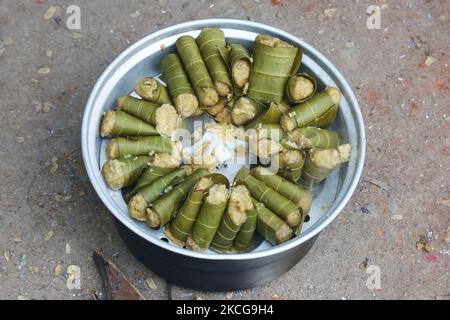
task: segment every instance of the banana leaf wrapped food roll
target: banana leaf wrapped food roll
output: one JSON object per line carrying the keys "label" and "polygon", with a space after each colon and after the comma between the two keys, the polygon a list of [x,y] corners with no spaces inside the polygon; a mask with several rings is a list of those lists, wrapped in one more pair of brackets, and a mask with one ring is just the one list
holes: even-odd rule
{"label": "banana leaf wrapped food roll", "polygon": [[[221,97],[216,105],[213,106],[206,109],[206,111],[209,115],[214,116],[223,111],[225,107],[226,107],[228,102],[226,98],[222,97]],[[204,110],[200,109],[198,110],[202,110],[202,111]]]}
{"label": "banana leaf wrapped food roll", "polygon": [[234,124],[238,126],[247,124],[257,117],[264,109],[264,105],[255,101],[252,99],[243,96],[238,98],[233,105],[231,113],[231,117]]}
{"label": "banana leaf wrapped food roll", "polygon": [[118,190],[124,187],[131,185],[139,176],[142,172],[149,164],[152,158],[148,156],[142,156],[138,157],[126,159],[114,159],[106,161],[102,168],[102,174],[107,184],[110,188],[114,190]]}
{"label": "banana leaf wrapped food roll", "polygon": [[233,242],[233,249],[238,252],[242,252],[246,251],[251,247],[253,238],[256,228],[257,211],[254,204],[253,209],[246,210],[246,214],[247,218],[245,222],[241,227],[238,232],[236,237]]}
{"label": "banana leaf wrapped food roll", "polygon": [[189,192],[198,180],[209,172],[205,169],[196,169],[192,174],[187,177],[184,181],[176,185],[169,191],[152,203],[150,207],[146,209],[147,217],[147,224],[154,229],[158,229],[168,223],[174,214],[179,208],[186,198]]}
{"label": "banana leaf wrapped food roll", "polygon": [[199,49],[212,79],[217,92],[221,97],[225,97],[232,92],[232,86],[227,67],[226,62],[223,58],[226,54],[226,45],[224,33],[223,31],[217,28],[203,28],[196,41]]}
{"label": "banana leaf wrapped food roll", "polygon": [[175,170],[156,180],[142,188],[132,197],[128,203],[128,211],[131,217],[141,221],[146,221],[146,210],[149,204],[153,202],[161,196],[167,188],[178,182],[182,181],[187,174],[187,171],[184,167],[179,169]]}
{"label": "banana leaf wrapped food roll", "polygon": [[203,177],[196,183],[190,192],[186,200],[181,207],[179,211],[166,229],[165,234],[171,241],[180,246],[184,246],[187,237],[191,231],[201,207],[204,197],[208,190],[213,184],[212,179],[205,177]]}
{"label": "banana leaf wrapped food roll", "polygon": [[299,150],[312,149],[317,148],[321,149],[334,148],[338,147],[340,142],[340,138],[337,132],[330,130],[323,129],[314,127],[304,127],[302,128],[298,128],[288,133],[286,139],[282,141],[283,146]]}
{"label": "banana leaf wrapped food roll", "polygon": [[298,74],[291,77],[288,81],[286,88],[286,98],[289,103],[297,104],[302,102],[310,98],[315,94],[317,87],[317,81],[311,76],[305,73],[301,74]]}
{"label": "banana leaf wrapped food roll", "polygon": [[208,194],[201,208],[191,233],[186,240],[186,247],[191,250],[201,252],[208,249],[220,224],[228,203],[229,197],[229,191],[225,184],[215,184],[209,189]]}
{"label": "banana leaf wrapped food roll", "polygon": [[147,155],[157,153],[172,153],[172,141],[168,138],[160,136],[147,136],[149,137],[128,138],[124,138],[120,137],[111,139],[107,146],[107,154],[110,159],[123,158],[132,156],[136,156]]}
{"label": "banana leaf wrapped food roll", "polygon": [[297,184],[291,182],[276,174],[272,171],[270,169],[258,166],[251,170],[251,174],[279,193],[292,201],[297,204],[302,210],[303,218],[309,213],[312,203],[312,192],[301,187]]}
{"label": "banana leaf wrapped food roll", "polygon": [[122,110],[156,127],[157,132],[163,135],[171,135],[173,131],[181,126],[182,120],[173,106],[169,104],[164,104],[160,107],[158,104],[129,96],[123,96],[118,98],[117,109]]}
{"label": "banana leaf wrapped food roll", "polygon": [[267,138],[262,138],[258,140],[257,141],[257,156],[261,158],[267,159],[272,158],[272,156],[279,154],[282,149],[282,146],[278,141]]}
{"label": "banana leaf wrapped food roll", "polygon": [[275,103],[271,103],[268,109],[262,112],[253,120],[244,126],[246,129],[255,128],[262,124],[279,124],[282,114],[286,113],[290,106],[284,101],[279,104]]}
{"label": "banana leaf wrapped food roll", "polygon": [[153,160],[150,165],[163,168],[178,168],[181,164],[182,163],[181,152],[178,147],[175,146],[172,150],[172,152],[170,153],[159,153],[155,154]]}
{"label": "banana leaf wrapped food roll", "polygon": [[341,164],[349,160],[351,149],[351,144],[342,144],[336,148],[326,149],[315,149],[308,153],[306,159],[302,175],[299,183],[306,188],[311,189],[322,181]]}
{"label": "banana leaf wrapped food roll", "polygon": [[146,77],[136,83],[135,90],[136,92],[142,99],[159,104],[159,105],[168,104],[172,103],[168,92],[166,87],[162,83],[155,79]]}
{"label": "banana leaf wrapped food roll", "polygon": [[[249,142],[252,146],[252,144],[256,143],[256,155],[261,158],[270,158],[274,155],[279,153],[283,148],[280,143],[285,136],[284,132],[279,124],[271,123],[263,124],[265,123],[261,123],[252,131],[248,130],[247,132],[249,136]],[[253,133],[256,137],[252,137]],[[251,148],[250,151],[254,151]]]}
{"label": "banana leaf wrapped food roll", "polygon": [[176,108],[183,117],[189,117],[197,112],[199,103],[180,59],[176,54],[169,54],[163,58],[161,62],[162,78],[165,82],[167,84],[168,90]]}
{"label": "banana leaf wrapped food roll", "polygon": [[335,120],[338,110],[341,97],[340,91],[336,88],[330,87],[326,87],[324,90],[316,94],[310,99],[299,104],[291,108],[288,113],[282,116],[280,122],[283,128],[286,132],[290,132],[297,128],[310,126],[322,128],[326,128]]}
{"label": "banana leaf wrapped food roll", "polygon": [[218,229],[210,246],[220,252],[226,252],[231,250],[233,246],[233,243],[241,227],[247,219],[246,211],[253,208],[253,203],[248,190],[244,185],[237,185],[232,189],[228,205]]}
{"label": "banana leaf wrapped food roll", "polygon": [[289,240],[293,237],[293,232],[286,222],[281,219],[274,213],[270,210],[262,203],[256,203],[256,209],[257,213],[256,228],[257,232],[273,245],[277,245],[285,242]]}
{"label": "banana leaf wrapped food roll", "polygon": [[235,92],[240,95],[245,94],[248,87],[251,75],[252,64],[250,54],[245,46],[241,44],[229,44],[228,64],[231,74],[231,78],[233,86]]}
{"label": "banana leaf wrapped food roll", "polygon": [[203,203],[204,198],[210,188],[216,183],[222,182],[228,185],[228,181],[226,177],[217,173],[213,173],[205,176],[198,180],[190,192],[186,200],[181,207],[175,217],[168,226],[165,231],[166,236],[174,243],[180,246],[184,246],[188,235],[190,234],[194,225]]}
{"label": "banana leaf wrapped food roll", "polygon": [[131,198],[134,195],[142,188],[150,184],[154,181],[164,176],[174,170],[174,168],[164,168],[153,166],[151,165],[144,170],[142,174],[137,181],[134,187],[130,192],[126,194],[125,199],[128,202]]}
{"label": "banana leaf wrapped food roll", "polygon": [[302,170],[305,162],[305,156],[303,152],[298,150],[290,149],[286,149],[279,153],[278,160],[278,168],[279,166],[278,175],[294,183],[298,182],[302,174]]}
{"label": "banana leaf wrapped food roll", "polygon": [[253,52],[253,64],[251,77],[247,95],[254,100],[266,103],[281,103],[285,94],[286,87],[289,77],[296,73],[301,63],[302,53],[301,49],[291,45],[281,40],[268,35],[258,35],[255,40]]}
{"label": "banana leaf wrapped food roll", "polygon": [[100,129],[100,133],[101,137],[113,136],[115,137],[138,136],[145,136],[158,135],[156,128],[150,124],[138,118],[128,114],[125,112],[117,110],[117,111],[112,110],[105,112],[102,118]]}
{"label": "banana leaf wrapped food roll", "polygon": [[226,106],[225,107],[222,111],[221,111],[217,113],[214,117],[214,118],[217,123],[225,125],[232,124],[231,109],[230,107]]}
{"label": "banana leaf wrapped food roll", "polygon": [[243,166],[236,175],[235,180],[237,184],[245,184],[251,195],[257,201],[263,203],[272,211],[287,223],[290,227],[295,228],[301,223],[302,215],[298,205],[265,184],[265,183],[251,175],[250,171],[247,167]]}
{"label": "banana leaf wrapped food roll", "polygon": [[184,66],[196,95],[201,108],[205,108],[213,106],[219,101],[219,96],[215,88],[204,61],[203,60],[200,51],[194,38],[190,36],[182,36],[176,40],[176,47]]}

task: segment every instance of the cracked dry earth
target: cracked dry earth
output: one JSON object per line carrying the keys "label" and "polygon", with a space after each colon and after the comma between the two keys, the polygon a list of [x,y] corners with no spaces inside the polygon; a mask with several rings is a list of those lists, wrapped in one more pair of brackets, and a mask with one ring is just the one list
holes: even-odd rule
{"label": "cracked dry earth", "polygon": [[[112,260],[147,299],[272,299],[450,299],[450,94],[450,2],[443,0],[429,1],[285,1],[275,6],[268,0],[224,1],[76,1],[81,10],[81,30],[71,31],[66,28],[66,9],[73,1],[26,1],[0,0],[0,161],[0,299],[92,299],[92,293],[101,291],[101,280],[92,259],[92,250],[97,249]],[[354,89],[365,119],[368,145],[363,177],[353,197],[342,213],[321,235],[308,255],[288,273],[266,286],[234,292],[206,293],[172,286],[144,267],[127,251],[114,228],[111,216],[95,194],[84,171],[80,148],[80,124],[85,102],[96,79],[117,54],[129,45],[147,34],[172,24],[206,17],[222,17],[254,20],[278,27],[296,35],[313,45],[333,61]],[[381,30],[366,29],[367,6],[377,4],[381,10]],[[366,286],[367,270],[373,264],[381,270],[381,289],[372,290]],[[81,273],[81,288],[70,290],[66,286],[69,265],[79,266]]]}

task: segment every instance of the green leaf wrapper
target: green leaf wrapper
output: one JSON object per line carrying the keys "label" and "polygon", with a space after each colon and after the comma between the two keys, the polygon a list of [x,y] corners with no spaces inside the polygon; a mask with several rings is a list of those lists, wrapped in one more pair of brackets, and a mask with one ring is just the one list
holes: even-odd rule
{"label": "green leaf wrapper", "polygon": [[312,193],[308,190],[305,189],[294,183],[293,183],[274,173],[267,168],[259,167],[255,167],[251,172],[251,174],[282,195],[289,199],[295,203],[297,203],[302,210],[302,214],[303,218],[308,214],[311,207],[312,201]]}
{"label": "green leaf wrapper", "polygon": [[117,190],[132,184],[140,175],[144,169],[148,166],[150,161],[151,161],[151,157],[145,156],[126,159],[118,159],[108,160],[102,167],[102,174],[106,182],[111,189]]}
{"label": "green leaf wrapper", "polygon": [[340,142],[340,138],[337,132],[330,130],[312,127],[305,127],[303,128],[298,128],[288,134],[286,139],[282,143],[284,147],[300,150],[305,150],[317,148],[322,149],[333,148],[337,148]]}
{"label": "green leaf wrapper", "polygon": [[180,168],[169,173],[147,185],[143,187],[132,197],[128,203],[128,211],[130,216],[141,221],[144,221],[146,217],[146,210],[149,205],[164,194],[168,188],[177,183],[183,180],[187,173],[185,168]]}
{"label": "green leaf wrapper", "polygon": [[247,218],[246,210],[253,208],[253,204],[248,189],[243,185],[238,185],[232,189],[230,198],[227,209],[223,216],[221,223],[215,235],[211,244],[211,247],[220,252],[228,252],[232,249],[233,243],[241,227],[245,222]]}
{"label": "green leaf wrapper", "polygon": [[160,107],[158,104],[129,96],[123,96],[118,99],[118,106],[117,104],[118,109],[122,110],[144,121],[153,125],[156,125],[156,110]]}
{"label": "green leaf wrapper", "polygon": [[189,116],[193,114],[197,111],[198,101],[190,82],[188,76],[185,71],[181,59],[175,54],[170,54],[161,59],[162,78],[168,86],[168,89],[177,110],[185,116]]}
{"label": "green leaf wrapper", "polygon": [[[294,183],[298,182],[302,174],[302,169],[304,165],[305,161],[305,157],[303,152],[296,150],[292,150],[286,149],[288,150],[282,151],[279,155],[278,160],[278,164],[279,168],[278,175]],[[289,161],[287,154],[289,153],[295,153],[294,157],[294,161]]]}
{"label": "green leaf wrapper", "polygon": [[238,183],[244,183],[247,187],[253,197],[259,202],[263,203],[281,218],[290,226],[294,228],[301,223],[302,215],[298,205],[268,186],[260,180],[251,175],[250,171],[247,167],[243,166],[236,175],[235,180]]}
{"label": "green leaf wrapper", "polygon": [[[249,53],[246,47],[241,44],[229,44],[229,52],[227,62],[231,75],[232,84],[233,84],[234,93],[238,96],[244,95],[244,90],[246,86],[249,82],[251,75],[251,71],[252,61]],[[247,80],[240,83],[236,80],[239,75],[238,72],[237,64],[243,60],[245,61],[249,68],[249,75]]]}
{"label": "green leaf wrapper", "polygon": [[[310,75],[305,73],[301,73],[293,76],[289,79],[286,88],[286,100],[290,103],[297,104],[305,101],[311,98],[315,93],[317,89],[317,83],[316,79],[311,76]],[[300,78],[304,81],[309,81],[309,82],[312,86],[312,90],[308,92],[300,92],[303,94],[303,98],[298,99],[293,98],[296,97],[294,90],[296,89],[294,86],[295,81],[298,81],[298,78]],[[307,90],[309,88],[303,88],[303,90]]]}
{"label": "green leaf wrapper", "polygon": [[116,158],[122,158],[132,156],[149,155],[155,153],[172,153],[172,144],[170,138],[167,138],[159,136],[149,136],[147,137],[141,137],[133,139],[121,138],[114,138],[109,141],[107,148],[107,152],[109,157],[113,159]]}
{"label": "green leaf wrapper", "polygon": [[226,63],[222,56],[226,54],[226,44],[223,30],[215,28],[204,28],[201,32],[196,41],[213,82],[217,92],[220,96],[225,97],[231,92],[232,86],[231,81],[229,77],[228,70]]}
{"label": "green leaf wrapper", "polygon": [[245,129],[254,128],[258,127],[258,125],[263,124],[279,124],[280,122],[281,117],[284,112],[286,112],[289,107],[289,106],[282,103],[282,104],[271,103],[269,108],[265,111],[263,112],[257,117],[252,121],[245,126]]}
{"label": "green leaf wrapper", "polygon": [[266,103],[281,103],[283,99],[287,82],[290,76],[296,73],[301,63],[302,49],[291,46],[270,46],[258,41],[258,37],[254,44],[253,55],[253,65],[251,78],[248,92],[248,96],[252,99]]}
{"label": "green leaf wrapper", "polygon": [[260,115],[266,109],[264,105],[246,96],[240,97],[234,102],[231,113],[231,117],[234,124],[238,126],[244,125],[244,126],[250,123]]}
{"label": "green leaf wrapper", "polygon": [[268,241],[273,245],[277,245],[287,241],[291,239],[293,235],[292,231],[286,223],[275,214],[264,206],[262,203],[257,203],[256,206],[257,215],[256,226],[256,230]]}
{"label": "green leaf wrapper", "polygon": [[241,227],[233,243],[233,249],[238,252],[244,252],[248,250],[251,246],[253,237],[256,229],[257,211],[256,209],[251,209],[246,211],[247,218],[245,222]]}
{"label": "green leaf wrapper", "polygon": [[[229,183],[226,177],[220,174],[209,174],[197,181],[196,185],[191,190],[186,200],[183,204],[173,220],[169,224],[165,231],[166,236],[177,245],[182,246],[185,244],[187,237],[191,232],[201,208],[203,200],[209,189],[215,182]],[[202,180],[207,179],[210,183],[205,186],[201,186]]]}
{"label": "green leaf wrapper", "polygon": [[137,83],[135,87],[136,93],[143,99],[160,105],[167,104],[171,104],[171,100],[168,92],[166,88],[162,83],[155,79],[149,78],[144,78]]}
{"label": "green leaf wrapper", "polygon": [[168,223],[174,214],[182,204],[186,198],[189,192],[197,181],[202,177],[208,173],[206,169],[197,169],[182,182],[175,186],[168,192],[151,204],[151,208],[147,210],[147,222],[151,228],[158,229]]}
{"label": "green leaf wrapper", "polygon": [[164,190],[174,184],[174,183],[181,182],[186,175],[186,171],[184,168],[180,168],[173,171],[154,181],[141,189],[137,194],[142,196],[145,200],[149,204],[153,202],[157,199],[163,194]]}
{"label": "green leaf wrapper", "polygon": [[154,181],[158,179],[175,170],[174,168],[162,168],[153,166],[149,166],[151,167],[146,168],[139,179],[138,180],[132,191],[128,193],[125,197],[125,200],[128,202],[131,198],[134,195],[142,188],[150,184]]}
{"label": "green leaf wrapper", "polygon": [[336,104],[329,92],[331,90],[338,90],[334,88],[328,87],[326,89],[316,94],[310,99],[291,108],[288,114],[283,115],[281,119],[281,124],[284,130],[290,132],[296,128],[309,126],[323,128],[328,127],[335,119],[337,115],[339,104]]}
{"label": "green leaf wrapper", "polygon": [[218,103],[219,97],[203,60],[195,39],[190,36],[182,36],[176,40],[176,47],[184,66],[199,102],[200,107],[204,108],[213,106]]}
{"label": "green leaf wrapper", "polygon": [[[186,244],[187,248],[196,251],[203,251],[207,249],[212,241],[217,230],[220,224],[224,213],[227,207],[228,201],[228,193],[225,202],[219,203],[210,203],[207,197],[201,208],[191,233],[188,237]],[[209,191],[209,195],[211,193],[212,187]]]}
{"label": "green leaf wrapper", "polygon": [[306,159],[302,175],[299,183],[306,188],[311,189],[322,181],[342,163],[347,161],[350,155],[351,147],[349,144],[345,144],[332,149],[315,149],[308,153]]}
{"label": "green leaf wrapper", "polygon": [[159,135],[155,127],[146,122],[125,112],[117,110],[118,111],[107,111],[103,116],[100,130],[100,134],[102,137],[111,136],[117,137],[136,136],[146,136]]}

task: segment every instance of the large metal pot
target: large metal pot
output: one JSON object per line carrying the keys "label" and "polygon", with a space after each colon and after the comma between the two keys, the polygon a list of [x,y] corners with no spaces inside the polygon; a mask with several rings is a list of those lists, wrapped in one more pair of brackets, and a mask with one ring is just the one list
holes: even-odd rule
{"label": "large metal pot", "polygon": [[[247,288],[264,284],[276,278],[294,266],[310,249],[320,231],[333,221],[348,202],[357,185],[362,171],[365,154],[365,136],[363,120],[358,104],[352,91],[347,82],[331,62],[315,49],[297,37],[279,29],[255,22],[226,19],[209,19],[183,23],[160,30],[145,37],[128,48],[111,63],[98,80],[88,100],[83,117],[81,141],[84,161],[87,173],[98,195],[114,216],[118,230],[128,248],[149,268],[172,283],[186,287],[207,290],[226,290]],[[273,35],[303,48],[302,70],[314,75],[319,80],[320,86],[329,85],[337,87],[341,90],[343,97],[335,126],[344,140],[353,146],[350,161],[335,172],[322,184],[314,190],[314,200],[309,221],[305,223],[301,235],[281,245],[272,247],[266,241],[262,242],[251,252],[242,254],[217,254],[213,252],[198,253],[177,247],[165,241],[162,231],[151,230],[145,223],[137,222],[128,216],[125,202],[120,193],[110,190],[103,181],[100,169],[105,157],[104,149],[105,143],[99,136],[99,125],[103,112],[111,108],[119,96],[127,94],[132,91],[136,81],[146,76],[159,74],[159,62],[163,55],[175,50],[174,45],[177,38],[183,34],[197,35],[203,27],[218,27],[225,31],[226,39],[246,44],[250,46],[257,34],[263,33]]]}

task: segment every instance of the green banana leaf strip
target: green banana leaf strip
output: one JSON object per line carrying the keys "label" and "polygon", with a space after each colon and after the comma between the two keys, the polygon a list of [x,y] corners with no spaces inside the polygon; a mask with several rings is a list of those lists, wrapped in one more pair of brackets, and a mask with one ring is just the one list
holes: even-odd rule
{"label": "green banana leaf strip", "polygon": [[278,158],[279,160],[279,168],[278,175],[294,183],[298,182],[302,174],[302,170],[305,162],[305,157],[302,152],[302,158],[299,162],[293,163],[289,163],[284,160],[281,152]]}
{"label": "green banana leaf strip", "polygon": [[115,121],[111,136],[117,137],[136,136],[148,136],[159,135],[155,127],[148,123],[125,112],[117,110],[115,112]]}
{"label": "green banana leaf strip", "polygon": [[151,204],[151,207],[158,215],[160,219],[160,227],[168,223],[174,214],[179,208],[186,198],[189,192],[197,181],[202,177],[208,173],[206,169],[197,169],[182,182],[173,187],[169,192],[165,194],[161,197]]}
{"label": "green banana leaf strip", "polygon": [[202,206],[196,222],[193,227],[191,236],[197,246],[203,250],[207,249],[212,241],[217,230],[220,224],[224,213],[228,203],[228,201],[221,204],[210,204],[206,200]]}
{"label": "green banana leaf strip", "polygon": [[302,208],[303,217],[307,215],[310,209],[312,200],[312,195],[310,191],[303,188],[298,185],[287,180],[280,176],[275,174],[266,168],[260,167],[255,167],[250,173],[257,178],[276,191],[300,206],[301,210]]}
{"label": "green banana leaf strip", "polygon": [[[340,138],[337,132],[330,130],[323,129],[314,127],[305,127],[303,128],[298,128],[288,134],[288,138],[283,142],[283,146],[289,148],[293,148],[299,150],[319,148],[319,149],[336,148],[340,145]],[[294,142],[295,146],[291,143],[288,142]]]}
{"label": "green banana leaf strip", "polygon": [[153,166],[149,166],[151,167],[146,168],[132,190],[125,196],[125,200],[128,202],[131,198],[134,195],[142,188],[150,184],[154,181],[158,179],[175,170],[174,168],[162,168]]}
{"label": "green banana leaf strip", "polygon": [[258,101],[265,103],[281,103],[285,94],[285,90],[289,77],[296,73],[301,63],[302,51],[300,48],[290,47],[272,47],[255,41],[253,55],[253,63],[252,74],[248,91],[248,96]]}
{"label": "green banana leaf strip", "polygon": [[245,85],[241,87],[238,87],[233,77],[232,71],[234,64],[241,60],[247,60],[250,67],[250,78],[251,76],[251,71],[252,61],[249,52],[245,46],[241,44],[229,44],[230,51],[229,49],[228,59],[224,56],[221,57],[226,60],[228,69],[231,75],[231,79],[235,96],[240,96],[244,95],[244,89]]}
{"label": "green banana leaf strip", "polygon": [[330,96],[326,91],[323,91],[318,93],[310,99],[302,103],[295,106],[290,110],[289,114],[289,118],[295,121],[296,127],[304,127],[311,126],[323,128],[327,127],[335,120],[339,106],[334,104]]}
{"label": "green banana leaf strip", "polygon": [[206,193],[205,191],[197,191],[194,189],[192,189],[176,216],[173,220],[169,225],[168,230],[169,228],[170,238],[173,242],[179,243],[179,245],[184,245],[187,237],[191,231],[201,207],[202,206],[204,197]]}
{"label": "green banana leaf strip", "polygon": [[128,156],[132,156],[147,155],[153,153],[172,153],[172,146],[170,138],[167,138],[159,136],[149,136],[147,137],[140,137],[135,139],[119,138],[114,138],[117,144],[118,148],[118,158],[123,158]]}
{"label": "green banana leaf strip", "polygon": [[293,232],[286,223],[275,214],[264,206],[261,202],[256,205],[257,216],[256,225],[256,230],[268,241],[273,245],[277,245],[287,241],[292,238]]}
{"label": "green banana leaf strip", "polygon": [[312,159],[313,153],[316,151],[312,151],[307,155],[301,178],[299,182],[303,186],[308,189],[311,189],[322,181],[326,179],[326,178],[334,169],[323,168],[316,165]]}
{"label": "green banana leaf strip", "polygon": [[123,96],[118,99],[118,109],[122,110],[152,125],[156,125],[156,110],[160,107],[158,104],[141,99],[139,99],[129,96]]}
{"label": "green banana leaf strip", "polygon": [[[208,190],[196,190],[194,185],[194,187],[190,192],[186,200],[175,217],[169,225],[166,235],[175,243],[181,246],[186,242],[187,237],[191,232],[201,208],[203,203],[204,198]],[[202,178],[209,178],[214,183],[222,183],[228,185],[229,183],[227,178],[220,174],[208,174]]]}
{"label": "green banana leaf strip", "polygon": [[169,173],[147,185],[139,190],[138,194],[142,195],[145,201],[150,204],[160,197],[168,187],[172,186],[176,183],[181,182],[186,175],[186,170],[183,168],[179,168]]}
{"label": "green banana leaf strip", "polygon": [[[135,87],[136,93],[143,99],[160,105],[167,104],[171,104],[171,100],[168,92],[166,87],[160,82],[156,79],[144,78],[137,83]],[[156,88],[153,88],[154,84],[156,84]]]}
{"label": "green banana leaf strip", "polygon": [[223,216],[222,220],[218,229],[212,241],[211,246],[218,251],[223,252],[230,251],[232,247],[234,241],[241,227],[241,224],[236,224],[233,219],[232,212],[227,209]]}
{"label": "green banana leaf strip", "polygon": [[[148,165],[151,160],[151,157],[145,156],[126,159],[119,159],[107,160],[102,167],[102,173],[105,180],[109,186],[113,189],[119,189],[131,185],[139,177],[142,172]],[[119,173],[122,181],[120,185],[116,185],[115,178]],[[116,170],[120,170],[119,172]]]}
{"label": "green banana leaf strip", "polygon": [[250,171],[247,167],[243,166],[236,175],[235,180],[239,183],[244,183],[250,192],[251,196],[259,202],[261,202],[291,226],[294,227],[300,223],[301,217],[301,213],[298,205],[269,187],[260,180],[251,175]]}
{"label": "green banana leaf strip", "polygon": [[210,91],[215,91],[215,87],[206,67],[195,39],[190,36],[183,36],[178,38],[176,42],[177,51],[180,56],[193,88],[201,106],[206,107],[215,105],[218,101],[210,104],[208,94],[208,88]]}
{"label": "green banana leaf strip", "polygon": [[170,54],[165,57],[161,60],[162,78],[168,86],[169,93],[174,101],[181,94],[190,94],[194,95],[194,91],[191,85],[188,77],[183,67],[183,65],[179,57],[175,54]]}
{"label": "green banana leaf strip", "polygon": [[218,92],[222,96],[226,96],[227,93],[221,93],[220,87],[223,85],[228,87],[228,92],[231,92],[232,86],[227,67],[226,62],[221,56],[226,55],[226,45],[224,33],[222,30],[215,28],[204,28],[201,32],[197,39],[197,43],[206,66]]}
{"label": "green banana leaf strip", "polygon": [[247,216],[247,220],[245,222],[241,227],[233,243],[233,249],[238,252],[244,252],[248,250],[252,244],[252,240],[256,229],[257,209],[251,209],[246,211]]}
{"label": "green banana leaf strip", "polygon": [[254,128],[258,127],[259,124],[279,124],[282,114],[283,114],[276,103],[271,103],[268,109],[267,109],[263,112],[257,117],[255,119],[245,126],[245,129]]}

